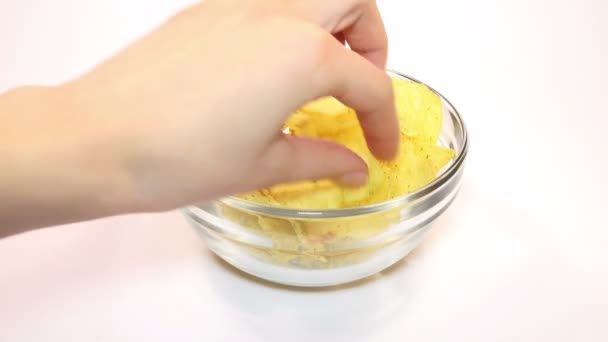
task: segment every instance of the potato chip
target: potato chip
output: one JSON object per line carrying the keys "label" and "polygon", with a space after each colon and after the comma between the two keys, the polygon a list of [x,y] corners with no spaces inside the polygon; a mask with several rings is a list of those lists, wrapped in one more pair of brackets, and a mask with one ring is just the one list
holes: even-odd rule
{"label": "potato chip", "polygon": [[440,169],[448,163],[454,157],[454,151],[450,149],[414,139],[406,137],[402,137],[399,154],[397,158],[390,163],[383,164],[389,183],[388,189],[389,193],[387,197],[392,198],[397,197],[418,190],[435,179]]}
{"label": "potato chip", "polygon": [[298,110],[311,115],[317,114],[325,116],[337,116],[346,113],[351,112],[352,110],[333,97],[324,97],[317,100],[311,102],[305,105]]}
{"label": "potato chip", "polygon": [[440,97],[423,84],[404,79],[399,79],[393,78],[393,83],[395,94],[395,100],[398,113],[401,131],[407,136],[427,141],[434,144],[437,142],[441,131],[443,115],[443,107]]}
{"label": "potato chip", "polygon": [[282,185],[272,187],[264,192],[265,195],[271,198],[275,201],[286,207],[298,209],[317,209],[340,208],[342,201],[342,192],[340,187],[332,181],[328,180],[301,182],[292,184]]}

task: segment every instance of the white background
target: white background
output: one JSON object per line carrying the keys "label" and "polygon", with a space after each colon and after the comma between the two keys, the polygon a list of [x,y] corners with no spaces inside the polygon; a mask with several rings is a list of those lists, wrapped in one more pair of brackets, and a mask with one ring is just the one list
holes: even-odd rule
{"label": "white background", "polygon": [[[607,222],[608,154],[604,135],[608,124],[606,98],[608,90],[608,3],[604,0],[423,0],[379,0],[391,39],[389,66],[427,82],[445,94],[463,114],[471,134],[471,148],[463,188],[457,200],[414,254],[386,272],[353,285],[323,290],[299,290],[262,283],[231,269],[213,257],[177,213],[121,217],[39,231],[0,241],[0,341],[315,341],[608,341],[608,226]],[[0,0],[0,91],[21,84],[54,84],[76,76],[155,26],[184,5],[187,1],[121,0]]]}

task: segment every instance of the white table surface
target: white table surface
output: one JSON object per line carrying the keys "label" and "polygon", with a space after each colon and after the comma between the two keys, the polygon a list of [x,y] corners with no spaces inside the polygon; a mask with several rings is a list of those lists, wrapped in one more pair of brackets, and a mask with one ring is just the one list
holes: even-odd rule
{"label": "white table surface", "polygon": [[[300,290],[266,284],[235,271],[212,256],[178,213],[126,216],[38,231],[0,241],[0,341],[501,341],[608,341],[608,226],[607,222],[608,156],[605,133],[608,125],[606,98],[608,91],[608,3],[604,0],[461,0],[432,0],[419,1],[379,0],[391,40],[390,66],[430,83],[451,99],[463,114],[473,139],[463,187],[459,197],[416,252],[386,272],[353,285],[321,290]],[[54,84],[78,75],[150,29],[187,3],[182,0],[105,0],[1,0],[0,5],[0,91],[24,83]]]}

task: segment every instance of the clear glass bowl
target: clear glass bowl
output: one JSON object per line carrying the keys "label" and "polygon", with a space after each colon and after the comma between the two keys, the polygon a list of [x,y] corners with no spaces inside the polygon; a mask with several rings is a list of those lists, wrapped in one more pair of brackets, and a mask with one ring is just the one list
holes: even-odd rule
{"label": "clear glass bowl", "polygon": [[[468,144],[467,132],[462,119],[450,102],[434,90],[441,97],[444,111],[443,124],[439,143],[456,151],[455,156],[433,182],[410,194],[380,203],[355,208],[326,210],[301,210],[264,206],[234,197],[225,198],[214,202],[183,209],[183,213],[211,250],[227,262],[243,271],[272,282],[298,286],[328,286],[350,282],[378,273],[401,259],[417,246],[435,219],[445,211],[455,197],[460,186]],[[389,71],[390,76],[416,80],[398,73]]]}

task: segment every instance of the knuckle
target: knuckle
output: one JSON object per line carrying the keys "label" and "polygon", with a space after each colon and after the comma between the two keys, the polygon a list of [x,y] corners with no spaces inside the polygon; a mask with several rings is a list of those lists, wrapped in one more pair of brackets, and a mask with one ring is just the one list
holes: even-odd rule
{"label": "knuckle", "polygon": [[332,59],[333,41],[334,38],[324,31],[315,29],[309,34],[303,47],[307,51],[303,51],[306,55],[309,67],[315,70],[327,64]]}
{"label": "knuckle", "polygon": [[297,35],[298,39],[297,46],[294,50],[293,58],[298,63],[289,63],[293,66],[291,70],[291,77],[308,80],[315,84],[323,84],[322,79],[316,79],[325,74],[326,70],[332,67],[334,56],[332,44],[335,44],[333,36],[315,27],[307,27],[304,31]]}

